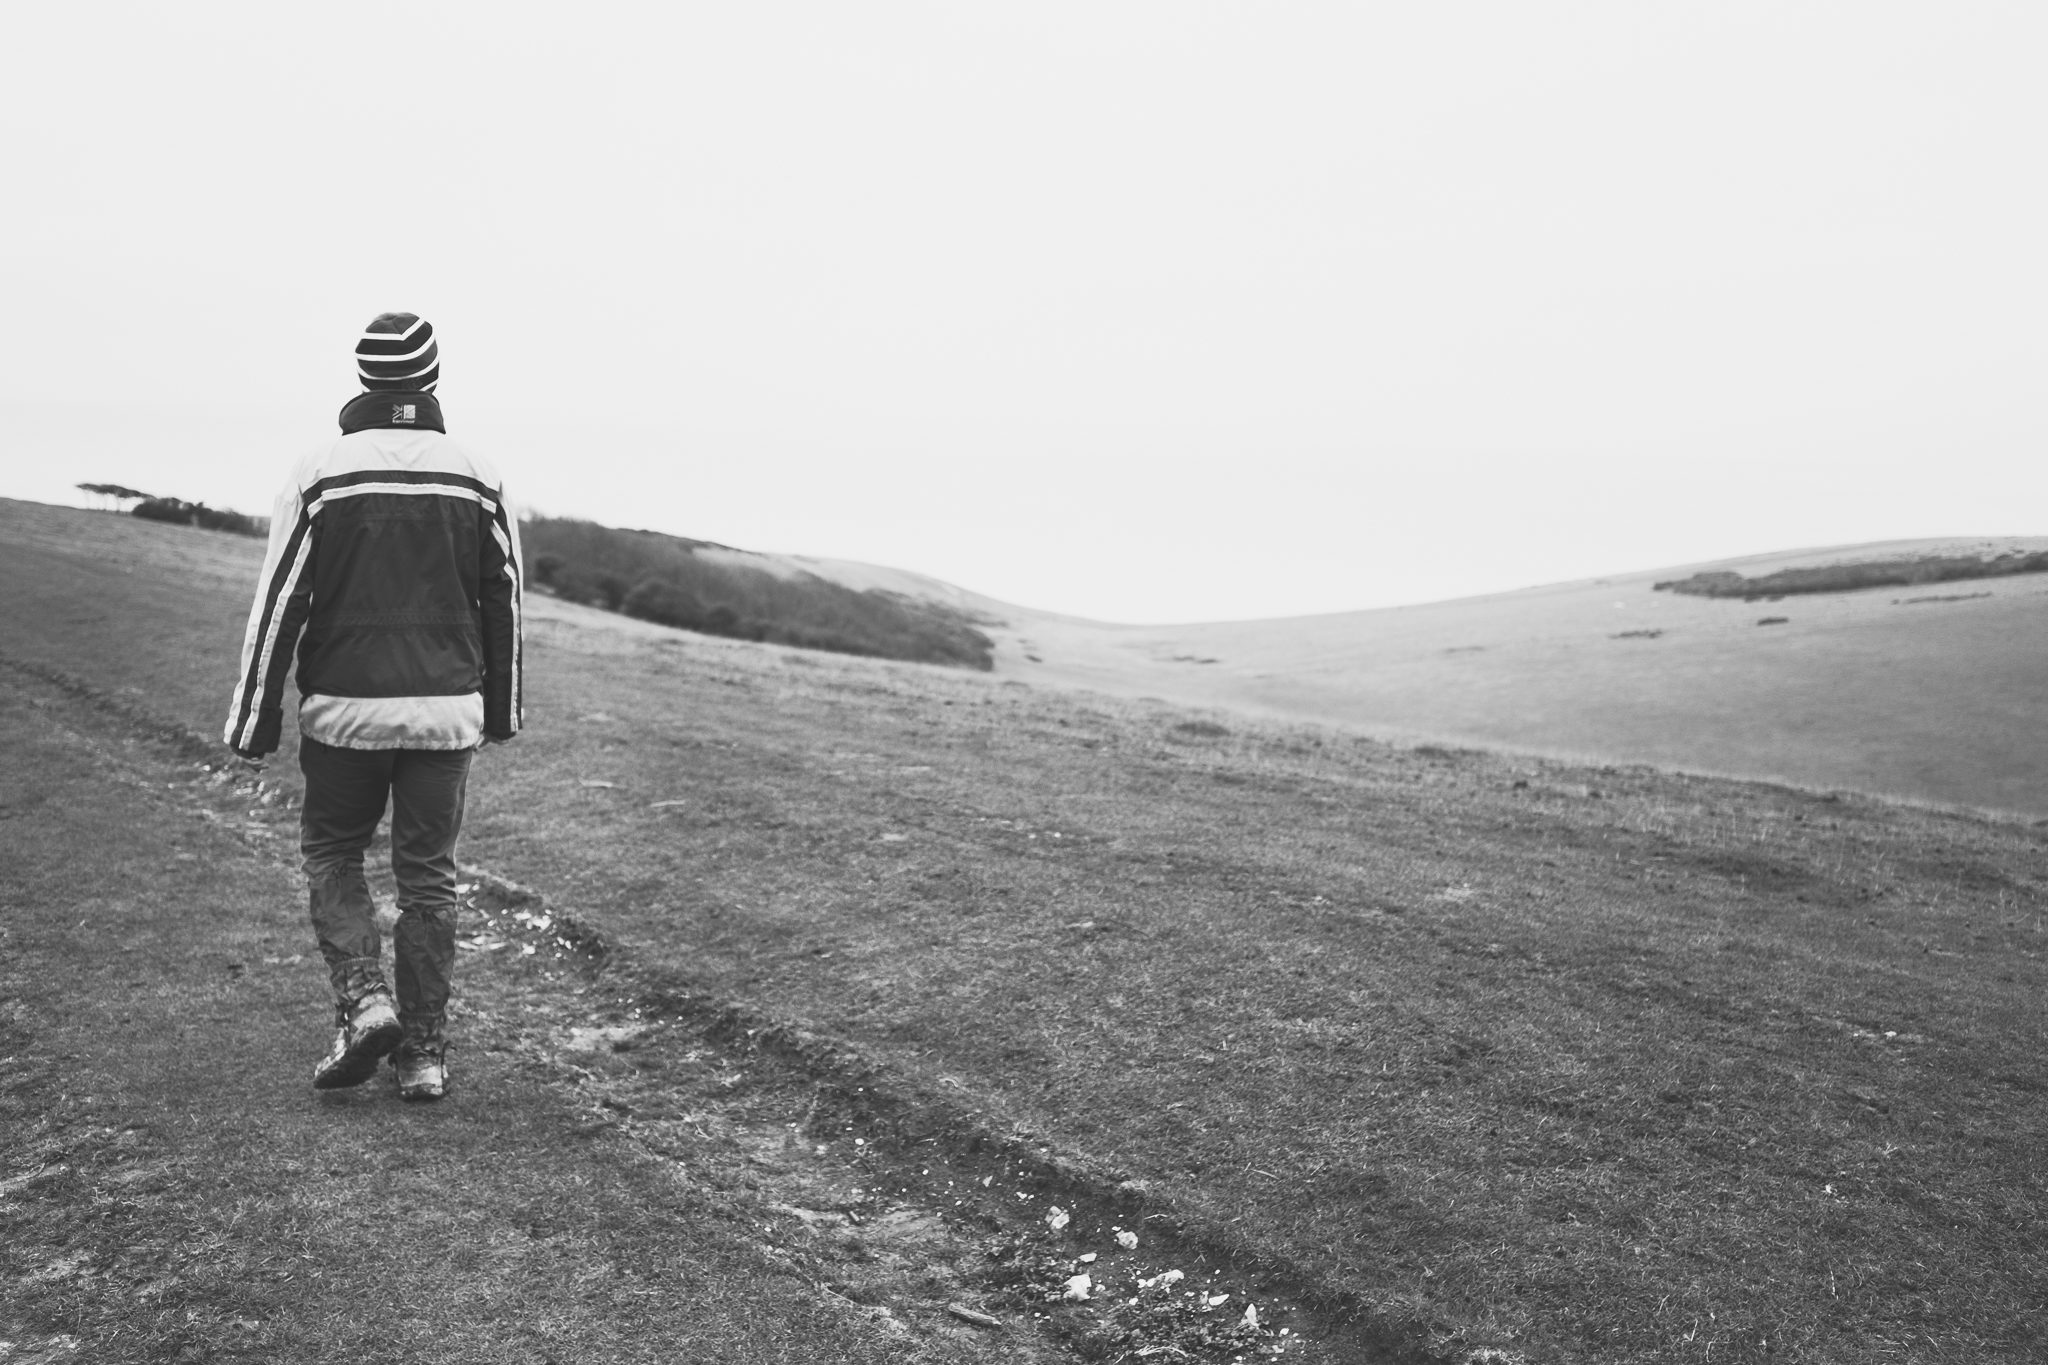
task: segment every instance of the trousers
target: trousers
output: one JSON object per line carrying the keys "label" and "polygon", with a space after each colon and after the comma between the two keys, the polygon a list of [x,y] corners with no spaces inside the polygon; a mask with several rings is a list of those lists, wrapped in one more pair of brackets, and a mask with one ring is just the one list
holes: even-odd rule
{"label": "trousers", "polygon": [[313,928],[333,986],[338,1019],[366,994],[386,987],[381,964],[381,942],[363,860],[389,802],[391,817],[391,855],[399,915],[393,931],[397,1005],[406,1045],[440,1047],[456,951],[457,889],[456,843],[461,829],[472,751],[362,750],[333,747],[301,735],[298,761],[306,782],[300,838]]}

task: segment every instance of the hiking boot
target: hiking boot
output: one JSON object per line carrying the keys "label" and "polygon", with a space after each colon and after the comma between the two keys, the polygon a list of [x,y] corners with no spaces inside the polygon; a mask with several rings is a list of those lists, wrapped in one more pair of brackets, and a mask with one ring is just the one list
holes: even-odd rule
{"label": "hiking boot", "polygon": [[437,1046],[414,1047],[409,1046],[392,1055],[396,1071],[400,1098],[409,1101],[429,1101],[441,1099],[447,1091],[447,1073],[444,1050]]}
{"label": "hiking boot", "polygon": [[312,1083],[317,1090],[357,1086],[373,1076],[381,1059],[398,1045],[402,1031],[390,994],[377,990],[356,1001],[338,1027],[328,1054],[316,1065]]}

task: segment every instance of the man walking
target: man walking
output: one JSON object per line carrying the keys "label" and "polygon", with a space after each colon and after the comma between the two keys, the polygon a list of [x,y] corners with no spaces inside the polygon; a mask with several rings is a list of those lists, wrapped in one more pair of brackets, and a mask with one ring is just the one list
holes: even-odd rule
{"label": "man walking", "polygon": [[[512,739],[521,725],[521,562],[517,524],[493,467],[447,437],[437,397],[438,347],[430,324],[411,313],[383,313],[369,323],[354,352],[363,393],[342,407],[339,438],[299,464],[276,504],[224,739],[238,756],[258,761],[279,746],[286,679],[297,653],[299,761],[305,780],[302,843],[312,922],[334,992],[337,1034],[312,1075],[317,1089],[359,1085],[392,1053],[402,1098],[438,1100],[447,1090],[444,1023],[456,947],[456,850],[472,753],[482,744]],[[381,944],[362,862],[388,802],[399,917],[394,930],[396,1003],[381,967]]]}

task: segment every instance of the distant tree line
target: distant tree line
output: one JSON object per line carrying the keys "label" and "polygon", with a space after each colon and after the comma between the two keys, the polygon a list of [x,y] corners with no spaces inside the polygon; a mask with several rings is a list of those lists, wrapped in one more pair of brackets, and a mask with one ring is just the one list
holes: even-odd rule
{"label": "distant tree line", "polygon": [[868,656],[987,669],[993,666],[992,643],[962,611],[881,590],[858,591],[811,573],[710,559],[698,552],[729,547],[648,531],[614,529],[578,519],[537,517],[521,525],[528,582],[561,598],[700,633]]}
{"label": "distant tree line", "polygon": [[134,501],[136,505],[129,510],[129,515],[150,520],[264,538],[269,531],[264,520],[226,509],[218,509],[172,497],[159,497],[117,484],[97,483],[80,483],[75,486],[85,492],[123,502]]}
{"label": "distant tree line", "polygon": [[205,529],[258,537],[267,536],[267,525],[256,518],[227,509],[214,509],[202,503],[191,503],[175,498],[147,498],[131,510],[130,515],[155,521],[196,526]]}
{"label": "distant tree line", "polygon": [[1654,588],[1683,594],[1754,601],[1790,595],[1918,585],[2048,571],[2048,552],[2029,553],[2015,550],[1999,556],[1924,556],[1910,559],[1857,562],[1782,570],[1751,578],[1732,571],[1702,572],[1684,579],[1655,582]]}

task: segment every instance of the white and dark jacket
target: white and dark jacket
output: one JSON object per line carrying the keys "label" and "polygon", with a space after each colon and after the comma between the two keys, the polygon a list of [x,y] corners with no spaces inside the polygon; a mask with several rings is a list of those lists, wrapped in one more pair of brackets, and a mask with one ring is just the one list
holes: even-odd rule
{"label": "white and dark jacket", "polygon": [[514,736],[521,726],[521,562],[517,524],[494,468],[447,437],[436,398],[428,393],[374,392],[355,399],[341,411],[342,437],[300,463],[274,509],[266,558],[246,632],[239,681],[224,738],[237,753],[258,758],[278,748],[284,691],[296,650],[300,733],[326,744],[355,749],[461,749]]}

